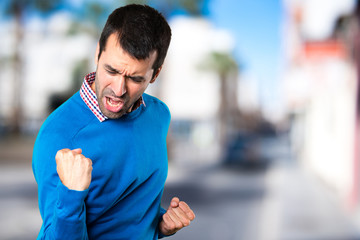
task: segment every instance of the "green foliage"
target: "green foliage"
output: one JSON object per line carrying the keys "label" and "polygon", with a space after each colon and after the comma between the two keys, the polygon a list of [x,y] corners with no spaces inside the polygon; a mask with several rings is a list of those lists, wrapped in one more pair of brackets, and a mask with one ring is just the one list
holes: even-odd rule
{"label": "green foliage", "polygon": [[202,7],[204,3],[204,0],[179,0],[179,5],[181,6],[191,15],[197,16],[201,16],[202,14]]}
{"label": "green foliage", "polygon": [[192,16],[200,16],[203,14],[203,10],[207,4],[208,0],[125,0],[121,0],[117,2],[121,3],[116,7],[123,6],[129,4],[142,4],[142,5],[146,4],[152,6],[153,6],[161,12],[166,17],[170,16],[173,13],[180,10]]}
{"label": "green foliage", "polygon": [[57,8],[62,1],[60,0],[50,0],[52,1],[46,0],[30,0],[30,1],[35,8],[41,12],[46,12],[51,11]]}
{"label": "green foliage", "polygon": [[209,54],[200,65],[199,64],[200,69],[214,71],[218,74],[223,75],[228,73],[237,71],[238,67],[238,64],[231,54],[224,52],[218,52],[214,51]]}
{"label": "green foliage", "polygon": [[123,6],[124,5],[133,4],[140,4],[142,5],[149,4],[149,1],[145,0],[124,0],[126,1],[121,1],[119,2],[124,2]]}
{"label": "green foliage", "polygon": [[107,18],[108,14],[110,14],[110,10],[108,5],[102,4],[98,2],[93,1],[86,4],[85,5],[85,16],[82,16],[82,20],[84,20],[84,17],[87,22],[89,22],[97,28],[102,28]]}
{"label": "green foliage", "polygon": [[79,60],[74,64],[72,72],[72,84],[70,92],[73,93],[77,91],[81,87],[83,80],[84,76],[90,72],[90,63],[88,58],[86,58],[84,59]]}
{"label": "green foliage", "polygon": [[83,6],[81,10],[74,15],[72,24],[66,34],[73,35],[80,33],[85,33],[95,38],[99,37],[101,29],[102,29],[110,12],[112,8],[109,4],[101,3],[94,1],[86,1]]}
{"label": "green foliage", "polygon": [[13,16],[22,16],[25,12],[30,11],[37,11],[41,13],[48,13],[54,11],[62,2],[62,0],[12,0],[7,3],[7,4],[5,8],[5,14],[12,17]]}

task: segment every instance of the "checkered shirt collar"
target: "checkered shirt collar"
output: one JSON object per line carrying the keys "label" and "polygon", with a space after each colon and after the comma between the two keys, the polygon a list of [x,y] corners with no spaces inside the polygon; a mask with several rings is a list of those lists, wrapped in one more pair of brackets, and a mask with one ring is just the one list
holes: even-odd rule
{"label": "checkered shirt collar", "polygon": [[[97,118],[100,122],[102,122],[108,119],[101,111],[99,106],[98,103],[97,97],[95,93],[92,89],[91,86],[92,84],[95,80],[96,72],[92,72],[85,76],[83,83],[80,90],[80,95],[83,100],[85,103]],[[142,95],[139,100],[135,103],[131,111],[133,111],[140,107],[143,104],[145,107],[145,103],[142,97]]]}

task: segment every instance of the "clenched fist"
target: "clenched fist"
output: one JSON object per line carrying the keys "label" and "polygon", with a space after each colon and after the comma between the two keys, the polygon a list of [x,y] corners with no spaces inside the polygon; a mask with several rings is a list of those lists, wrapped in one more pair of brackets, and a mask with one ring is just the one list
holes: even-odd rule
{"label": "clenched fist", "polygon": [[163,216],[163,220],[160,222],[159,227],[160,231],[165,235],[170,235],[175,233],[179,230],[191,224],[189,223],[195,219],[195,215],[194,213],[188,205],[184,202],[179,200],[179,198],[175,197],[171,200],[171,201],[170,205],[166,212]]}
{"label": "clenched fist", "polygon": [[86,190],[89,186],[91,181],[92,165],[92,161],[88,158],[81,154],[83,150],[77,149],[72,150],[68,149],[63,149],[58,151],[55,158],[57,166],[57,172],[62,183],[68,188],[72,190],[76,190],[81,191]]}

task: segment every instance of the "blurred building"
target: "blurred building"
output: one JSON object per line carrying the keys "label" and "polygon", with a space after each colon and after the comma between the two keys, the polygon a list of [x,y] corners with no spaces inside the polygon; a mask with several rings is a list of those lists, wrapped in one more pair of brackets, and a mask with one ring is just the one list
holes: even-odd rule
{"label": "blurred building", "polygon": [[[235,69],[234,73],[223,76],[215,70],[208,66],[204,67],[214,53],[231,58],[235,47],[235,41],[231,33],[223,29],[217,29],[207,18],[176,15],[169,20],[172,29],[173,37],[163,71],[156,82],[150,86],[147,91],[165,101],[171,110],[172,114],[172,122],[169,137],[176,143],[176,148],[172,148],[176,153],[172,156],[182,156],[182,162],[191,162],[214,161],[219,160],[220,149],[219,130],[219,115],[226,116],[230,122],[228,126],[236,126],[232,123],[246,118],[235,117],[241,105],[246,113],[256,111],[258,99],[257,88],[243,81],[240,83],[238,64],[234,64]],[[21,129],[23,133],[36,134],[42,123],[49,113],[79,89],[84,74],[95,69],[93,62],[97,39],[94,35],[80,29],[74,33],[73,25],[75,21],[69,13],[60,11],[52,15],[47,19],[31,17],[23,27],[24,35],[21,46],[22,69],[15,69],[11,59],[13,55],[15,30],[12,21],[3,21],[0,30],[4,37],[0,39],[1,48],[0,54],[3,64],[0,73],[0,132],[10,126],[13,112],[13,99],[19,99],[21,107]],[[21,75],[20,96],[15,96],[13,76],[16,72]],[[222,81],[225,81],[226,95],[221,92]],[[243,98],[238,98],[239,91],[247,94],[242,94]],[[219,114],[221,110],[226,110],[228,114]],[[227,131],[233,131],[229,127]]]}
{"label": "blurred building", "polygon": [[[177,156],[181,159],[172,159],[182,163],[201,164],[205,161],[215,161],[219,160],[218,122],[217,122],[221,99],[219,75],[210,69],[202,67],[212,53],[217,52],[229,54],[234,50],[235,44],[234,40],[230,33],[224,30],[215,28],[207,19],[200,17],[176,16],[169,20],[172,30],[172,40],[164,68],[158,81],[148,90],[165,101],[171,110],[172,116],[172,120],[170,132],[170,138],[177,143],[171,149],[173,156]],[[235,78],[230,79],[232,88],[231,95],[233,102],[232,106],[237,107],[237,97],[238,91],[237,87],[238,76],[233,77]]]}
{"label": "blurred building", "polygon": [[298,159],[301,165],[313,172],[337,192],[347,207],[359,206],[359,148],[358,113],[359,105],[358,101],[359,95],[358,89],[359,77],[358,67],[360,62],[357,57],[359,49],[356,43],[359,39],[358,17],[355,11],[355,1],[336,1],[328,2],[319,0],[315,1],[307,1],[285,0],[284,3],[287,15],[285,20],[284,35],[286,53],[285,57],[286,61],[283,79],[284,91],[287,97],[287,105],[292,123],[292,143]]}
{"label": "blurred building", "polygon": [[[51,101],[56,102],[71,95],[75,92],[74,85],[79,85],[74,83],[74,74],[80,62],[94,60],[94,53],[97,41],[87,34],[81,33],[70,35],[68,33],[72,20],[68,14],[61,12],[46,20],[39,18],[32,18],[23,26],[24,32],[24,37],[20,47],[21,49],[22,69],[15,69],[21,76],[20,90],[21,96],[16,96],[19,100],[21,104],[21,120],[22,132],[33,134],[36,133],[46,116],[53,110],[50,105]],[[6,128],[11,124],[10,121],[14,105],[13,102],[15,92],[13,84],[14,65],[10,62],[13,56],[15,28],[12,21],[3,21],[0,30],[3,36],[0,40],[1,49],[0,56],[3,62],[0,73],[0,127]]]}

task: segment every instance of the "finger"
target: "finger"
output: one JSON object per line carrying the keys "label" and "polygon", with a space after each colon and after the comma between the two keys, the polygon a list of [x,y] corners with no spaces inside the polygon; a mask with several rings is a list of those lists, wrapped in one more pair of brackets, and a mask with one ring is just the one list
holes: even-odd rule
{"label": "finger", "polygon": [[188,205],[189,204],[184,203],[186,202],[181,201],[179,204],[179,208],[184,212],[191,221],[195,219],[195,215],[194,213]]}
{"label": "finger", "polygon": [[57,152],[55,157],[57,164],[59,160],[63,159],[64,155],[71,150],[66,148],[64,149],[62,149],[58,151]]}
{"label": "finger", "polygon": [[80,148],[75,149],[71,150],[74,154],[81,154],[82,153],[82,149]]}
{"label": "finger", "polygon": [[87,158],[81,154],[77,154],[76,156],[75,154],[75,162],[74,162],[78,167],[87,169],[91,171],[92,171],[92,162],[90,158]]}
{"label": "finger", "polygon": [[184,226],[180,218],[180,216],[178,216],[178,214],[173,210],[175,209],[169,209],[167,213],[170,218],[172,221],[172,223],[171,223],[174,230],[178,230],[182,228],[183,226],[184,228]]}
{"label": "finger", "polygon": [[88,170],[88,171],[92,172],[93,167],[92,166],[92,160],[89,158],[84,158],[86,165],[86,166]]}
{"label": "finger", "polygon": [[93,164],[91,159],[89,158],[84,158],[86,159],[88,164],[90,165],[88,166],[92,166],[92,164]]}
{"label": "finger", "polygon": [[173,210],[176,215],[177,219],[181,222],[181,227],[184,227],[189,226],[192,219],[190,219],[188,215],[180,208],[174,208]]}
{"label": "finger", "polygon": [[80,154],[72,152],[74,155],[74,159],[76,160],[87,161],[87,158],[83,155],[79,153]]}
{"label": "finger", "polygon": [[166,235],[170,235],[176,232],[175,228],[176,228],[175,224],[170,217],[168,213],[165,213],[162,218],[163,220],[160,224],[163,233],[166,233]]}
{"label": "finger", "polygon": [[179,203],[180,201],[178,197],[173,197],[175,198],[172,198],[170,205],[170,207],[175,208],[179,206]]}

